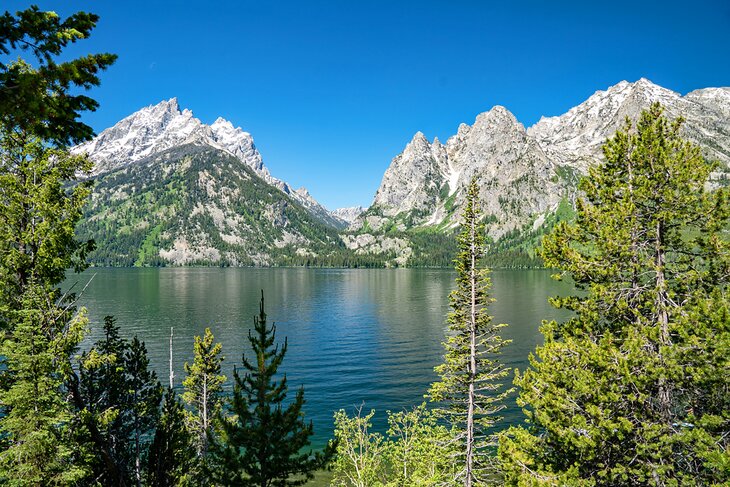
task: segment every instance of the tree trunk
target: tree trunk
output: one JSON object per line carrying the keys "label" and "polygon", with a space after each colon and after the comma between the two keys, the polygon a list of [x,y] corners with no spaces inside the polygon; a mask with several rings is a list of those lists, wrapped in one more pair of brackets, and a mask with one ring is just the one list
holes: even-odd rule
{"label": "tree trunk", "polygon": [[169,350],[169,383],[170,389],[173,389],[174,385],[173,357],[173,337],[174,329],[175,328],[171,327],[170,339]]}
{"label": "tree trunk", "polygon": [[466,461],[466,470],[465,487],[472,487],[474,455],[474,415],[476,364],[476,322],[477,288],[475,235],[476,229],[476,222],[472,216],[470,224],[471,255],[470,270],[470,320],[469,324],[470,342],[469,371],[468,407],[467,418],[467,438]]}
{"label": "tree trunk", "polygon": [[[137,487],[141,487],[141,465],[140,438],[139,414],[135,411],[134,421],[135,439],[135,476]],[[135,408],[138,403],[137,395],[137,391],[135,391],[134,398],[135,404]]]}
{"label": "tree trunk", "polygon": [[207,451],[207,437],[209,424],[208,417],[208,391],[207,385],[208,373],[204,371],[203,377],[202,410],[202,429],[200,441],[201,449],[201,455],[205,455]]}

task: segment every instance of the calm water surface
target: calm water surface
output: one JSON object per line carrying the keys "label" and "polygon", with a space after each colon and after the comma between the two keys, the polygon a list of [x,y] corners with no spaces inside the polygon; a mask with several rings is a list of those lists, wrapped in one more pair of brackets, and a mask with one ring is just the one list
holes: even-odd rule
{"label": "calm water surface", "polygon": [[[375,427],[384,431],[386,409],[396,410],[420,403],[435,375],[433,369],[441,360],[449,293],[453,289],[455,273],[447,270],[391,269],[289,269],[145,268],[139,269],[93,269],[66,279],[65,288],[75,282],[78,290],[95,274],[79,303],[88,308],[92,328],[89,344],[97,338],[105,315],[115,315],[125,337],[136,335],[146,342],[151,362],[163,384],[168,382],[169,327],[174,327],[174,362],[176,385],[180,388],[184,363],[192,360],[193,338],[209,326],[224,348],[224,371],[231,380],[233,365],[240,364],[241,353],[249,351],[247,335],[258,309],[259,294],[263,288],[269,321],[276,322],[278,340],[288,337],[289,349],[281,370],[286,373],[291,388],[305,385],[306,416],[315,422],[315,444],[321,445],[331,436],[333,411],[343,408],[350,411],[360,405],[378,410]],[[567,313],[552,308],[547,302],[548,296],[569,294],[573,288],[567,283],[553,281],[546,270],[499,270],[492,273],[494,304],[490,307],[496,321],[510,324],[502,334],[513,341],[505,350],[503,358],[508,367],[525,369],[528,355],[542,339],[538,329],[542,319],[563,319]],[[511,399],[504,421],[518,423],[523,415]]]}

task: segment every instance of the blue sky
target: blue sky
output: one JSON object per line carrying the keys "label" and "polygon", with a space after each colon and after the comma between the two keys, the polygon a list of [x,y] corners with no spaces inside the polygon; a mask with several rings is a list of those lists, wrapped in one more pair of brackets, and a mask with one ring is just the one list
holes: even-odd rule
{"label": "blue sky", "polygon": [[[571,2],[365,1],[277,1],[89,1],[38,2],[39,7],[67,15],[78,9],[97,12],[102,18],[92,36],[68,52],[74,54],[105,51],[119,54],[119,61],[102,76],[102,85],[90,92],[102,105],[97,112],[84,117],[98,132],[140,108],[173,97],[207,124],[221,115],[251,133],[271,173],[296,187],[305,186],[328,208],[369,204],[392,157],[398,154],[416,131],[444,140],[456,132],[459,123],[472,123],[477,114],[497,104],[505,106],[527,127],[542,116],[559,115],[597,91],[625,79],[631,81],[644,77],[683,94],[699,87],[730,86],[730,5],[729,1],[657,2]],[[3,1],[3,10],[23,9],[29,2]]]}

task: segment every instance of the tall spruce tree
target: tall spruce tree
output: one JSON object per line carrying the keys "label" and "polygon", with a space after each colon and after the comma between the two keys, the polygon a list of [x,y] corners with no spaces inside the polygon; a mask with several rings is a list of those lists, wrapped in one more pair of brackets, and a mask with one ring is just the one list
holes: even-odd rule
{"label": "tall spruce tree", "polygon": [[312,478],[315,471],[323,468],[331,458],[334,446],[330,444],[324,452],[303,451],[309,445],[313,430],[313,423],[305,423],[303,417],[304,389],[300,387],[292,403],[285,405],[288,389],[286,375],[277,381],[276,375],[287,351],[287,341],[281,348],[276,344],[275,325],[268,327],[264,307],[264,297],[262,292],[259,315],[254,318],[254,332],[249,331],[249,339],[256,361],[249,361],[244,354],[242,360],[245,371],[243,376],[234,368],[234,388],[229,407],[231,417],[221,417],[221,438],[210,445],[215,468],[211,473],[217,484],[227,486],[294,486],[303,485]]}
{"label": "tall spruce tree", "polygon": [[450,295],[451,313],[448,318],[449,334],[444,345],[446,351],[443,363],[435,368],[441,379],[432,385],[429,392],[431,400],[442,404],[440,412],[457,434],[457,440],[463,444],[458,460],[462,468],[459,476],[465,486],[482,485],[494,471],[487,448],[496,444],[495,437],[488,431],[498,419],[497,413],[505,407],[504,400],[509,391],[503,390],[501,381],[509,372],[498,359],[501,350],[508,342],[500,336],[499,330],[506,325],[493,323],[487,307],[493,300],[488,293],[491,283],[486,269],[480,267],[485,253],[485,232],[478,205],[478,185],[473,178],[468,188],[466,203],[462,216],[462,231],[458,238],[459,252],[455,261],[457,273],[457,288]]}
{"label": "tall spruce tree", "polygon": [[586,196],[578,201],[576,222],[560,224],[542,243],[545,262],[571,276],[583,294],[553,300],[554,305],[574,311],[575,317],[563,323],[543,323],[545,342],[530,359],[531,367],[515,380],[521,391],[518,403],[524,407],[531,427],[511,429],[501,442],[500,452],[508,485],[719,485],[730,481],[727,456],[730,449],[730,383],[727,358],[730,354],[730,334],[727,297],[728,247],[724,233],[728,223],[727,189],[707,192],[706,185],[714,165],[704,160],[698,147],[680,138],[681,119],[668,121],[657,103],[641,115],[635,128],[630,122],[604,145],[605,162],[591,169],[580,185]]}
{"label": "tall spruce tree", "polygon": [[[85,328],[77,328],[78,318],[74,317],[73,294],[62,295],[57,288],[68,266],[83,267],[83,253],[90,245],[77,242],[74,237],[74,228],[82,213],[82,207],[90,191],[88,185],[82,184],[68,190],[63,182],[75,179],[78,173],[90,169],[90,164],[84,157],[70,156],[66,150],[47,147],[46,141],[25,132],[9,129],[0,123],[0,331],[5,335],[6,345],[15,347],[16,351],[0,354],[0,390],[9,394],[3,404],[6,413],[0,417],[0,429],[6,428],[2,423],[8,422],[23,409],[14,399],[23,399],[11,391],[37,387],[40,381],[47,386],[62,379],[57,388],[44,390],[46,401],[37,402],[33,407],[34,412],[51,417],[59,411],[53,408],[59,401],[66,403],[67,391],[63,382],[75,374],[69,363],[82,336],[68,332],[73,329],[82,334]],[[5,464],[9,472],[33,468],[30,452],[20,455],[10,454],[4,457],[18,463],[13,465]],[[46,379],[20,372],[37,360],[51,360],[42,365],[38,363],[31,368],[35,374],[43,372]],[[71,457],[53,459],[46,458],[46,465],[64,465]],[[74,346],[58,347],[58,340],[77,340]],[[66,465],[66,473],[87,468],[79,463],[75,466]],[[7,414],[13,407],[19,407],[15,414]],[[31,338],[30,327],[39,335]],[[28,442],[25,447],[39,443]],[[52,393],[57,399],[49,400]],[[26,341],[32,338],[32,346]],[[76,450],[84,450],[78,444]]]}
{"label": "tall spruce tree", "polygon": [[[29,415],[26,425],[37,430],[32,439],[22,440],[24,451],[18,456],[7,450],[1,454],[9,480],[19,482],[38,467],[35,447],[45,448],[42,470],[47,473],[58,467],[59,478],[37,477],[35,484],[47,485],[69,481],[83,469],[85,460],[65,453],[70,449],[80,452],[88,451],[85,445],[75,444],[83,435],[62,436],[72,426],[78,431],[80,417],[67,407],[78,378],[69,363],[81,338],[83,317],[74,315],[73,295],[61,296],[57,288],[69,267],[80,269],[84,266],[84,254],[90,247],[89,242],[78,242],[74,237],[74,228],[82,214],[82,207],[90,192],[89,183],[67,185],[90,171],[91,164],[85,157],[69,155],[65,148],[66,143],[83,141],[93,135],[90,127],[77,120],[83,111],[96,109],[97,103],[87,96],[69,93],[72,88],[89,88],[99,83],[98,73],[114,62],[115,55],[92,55],[70,60],[59,60],[65,47],[89,36],[99,17],[81,12],[62,20],[55,12],[41,12],[36,6],[14,14],[7,12],[0,16],[0,179],[0,329],[9,347],[2,355],[0,378],[5,410],[0,418],[0,428],[6,431],[4,438],[11,449],[22,445],[14,440],[21,431],[23,410],[32,403],[33,421]],[[30,61],[18,59],[17,54],[24,52],[32,56]],[[56,443],[61,436],[67,444]]]}

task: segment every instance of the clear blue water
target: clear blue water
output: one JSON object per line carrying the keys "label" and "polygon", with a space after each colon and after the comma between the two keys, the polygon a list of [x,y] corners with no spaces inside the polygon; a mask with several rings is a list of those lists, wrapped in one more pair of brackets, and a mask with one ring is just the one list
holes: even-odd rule
{"label": "clear blue water", "polygon": [[[420,403],[435,375],[432,368],[441,361],[449,292],[453,289],[455,274],[450,270],[395,269],[327,269],[141,268],[137,269],[91,269],[80,275],[69,275],[64,288],[75,282],[78,291],[95,275],[78,303],[88,308],[92,328],[86,347],[97,338],[104,315],[115,315],[125,337],[137,335],[146,343],[151,362],[163,384],[167,384],[170,327],[174,327],[174,362],[176,386],[181,386],[184,362],[192,360],[193,339],[209,326],[224,349],[226,375],[232,380],[232,369],[249,350],[247,336],[257,310],[260,293],[263,288],[269,320],[276,323],[278,340],[288,337],[289,349],[281,369],[287,376],[291,390],[305,386],[305,414],[315,425],[314,445],[323,445],[332,433],[332,412],[341,408],[351,411],[361,405],[378,410],[374,427],[384,431],[386,410],[397,410]],[[494,303],[490,308],[497,322],[509,323],[503,335],[514,341],[504,350],[503,361],[511,368],[526,368],[528,355],[541,341],[539,327],[542,319],[564,319],[566,312],[553,309],[547,302],[548,296],[571,293],[570,283],[552,281],[547,270],[497,270],[492,273]],[[505,423],[517,423],[523,417],[513,398],[504,412]]]}

